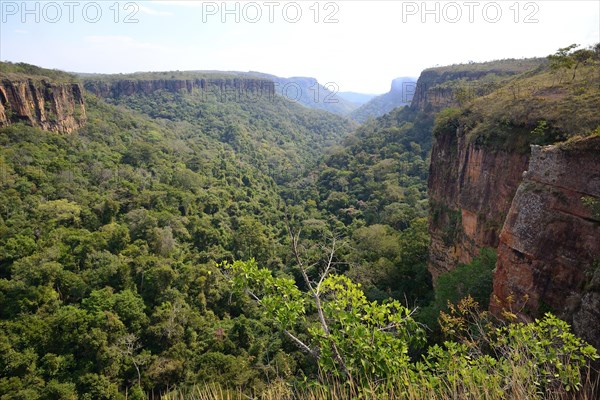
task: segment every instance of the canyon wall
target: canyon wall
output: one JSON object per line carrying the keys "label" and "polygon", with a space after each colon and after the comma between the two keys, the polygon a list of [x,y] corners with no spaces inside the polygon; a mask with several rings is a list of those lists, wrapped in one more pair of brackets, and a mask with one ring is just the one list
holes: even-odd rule
{"label": "canyon wall", "polygon": [[[469,94],[460,109],[446,110],[438,114],[434,133],[428,186],[431,211],[429,229],[431,241],[428,267],[434,279],[462,264],[468,263],[485,247],[496,249],[498,258],[494,272],[490,311],[499,316],[507,309],[525,322],[549,311],[572,324],[575,333],[600,349],[600,120],[597,110],[600,105],[599,77],[591,68],[576,81],[558,84],[553,74],[540,67],[511,80],[496,81],[500,89],[478,93],[476,88],[486,88],[487,84],[466,85],[463,77],[453,76],[454,81],[444,82],[442,74],[426,70],[419,81],[413,107],[434,111],[452,107],[451,96],[460,104],[460,95]],[[521,87],[535,88],[524,94],[512,89]]]}
{"label": "canyon wall", "polygon": [[262,96],[269,98],[275,96],[275,84],[271,80],[248,78],[235,78],[208,78],[186,79],[137,79],[103,80],[86,79],[83,84],[86,90],[100,97],[107,98],[115,98],[137,94],[150,94],[159,90],[164,90],[172,92],[178,92],[183,91],[191,94],[197,91],[211,95],[216,96],[216,99],[227,99],[237,96],[249,96],[253,97]]}
{"label": "canyon wall", "polygon": [[455,133],[446,133],[437,136],[433,144],[428,185],[431,211],[430,228],[431,239],[429,269],[435,281],[440,274],[450,271],[459,263],[469,263],[482,247],[497,247],[499,234],[528,161],[528,155],[490,149],[468,142],[461,127]]}
{"label": "canyon wall", "polygon": [[86,114],[81,84],[75,83],[55,83],[42,79],[15,79],[1,78],[0,83],[0,128],[18,122],[24,122],[28,124],[45,130],[57,132],[70,133],[83,126],[86,121]]}
{"label": "canyon wall", "polygon": [[572,324],[576,333],[600,349],[600,251],[600,136],[545,147],[533,146],[529,167],[514,197],[501,233],[498,249],[498,260],[494,277],[494,298],[490,308],[498,314],[502,308],[513,310],[523,321],[547,311],[551,311]]}

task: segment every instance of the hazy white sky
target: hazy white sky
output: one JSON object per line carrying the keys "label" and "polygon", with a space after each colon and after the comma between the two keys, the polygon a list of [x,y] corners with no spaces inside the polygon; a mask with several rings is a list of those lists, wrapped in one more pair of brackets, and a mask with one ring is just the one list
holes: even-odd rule
{"label": "hazy white sky", "polygon": [[373,93],[388,92],[392,78],[402,76],[417,76],[423,68],[462,62],[538,56],[545,56],[574,42],[586,46],[600,41],[600,1],[511,0],[421,1],[196,1],[14,1],[0,0],[0,60],[22,62],[71,71],[107,73],[168,70],[218,70],[259,71],[285,77],[308,76],[317,78],[321,83],[335,82],[340,90]]}

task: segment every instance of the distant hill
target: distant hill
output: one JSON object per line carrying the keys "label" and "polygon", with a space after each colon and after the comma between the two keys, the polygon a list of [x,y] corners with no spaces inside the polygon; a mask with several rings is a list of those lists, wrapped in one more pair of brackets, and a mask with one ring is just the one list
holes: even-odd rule
{"label": "distant hill", "polygon": [[360,106],[368,102],[378,96],[375,94],[368,94],[353,92],[338,92],[337,96],[352,103],[354,103]]}
{"label": "distant hill", "polygon": [[296,77],[284,78],[273,75],[253,71],[245,74],[253,76],[272,80],[276,86],[276,93],[286,98],[297,102],[307,107],[327,111],[339,115],[346,116],[359,107],[361,103],[348,99],[340,93],[337,92],[337,88],[329,85],[324,86],[318,82],[315,78],[309,77]]}
{"label": "distant hill", "polygon": [[415,90],[417,78],[412,77],[399,77],[392,81],[390,92],[375,97],[365,104],[350,113],[351,118],[359,122],[364,122],[370,117],[376,118],[387,113],[395,108],[406,105],[409,105]]}
{"label": "distant hill", "polygon": [[140,72],[129,74],[115,74],[111,75],[97,74],[77,74],[84,80],[91,80],[100,79],[104,81],[143,80],[186,80],[203,78],[216,79],[238,79],[244,77],[258,78],[271,81],[275,84],[275,93],[287,99],[312,109],[327,111],[334,114],[345,116],[360,106],[362,102],[353,102],[336,92],[336,88],[322,85],[313,77],[296,77],[284,78],[265,73],[253,71],[247,72],[229,71],[196,70],[194,71]]}

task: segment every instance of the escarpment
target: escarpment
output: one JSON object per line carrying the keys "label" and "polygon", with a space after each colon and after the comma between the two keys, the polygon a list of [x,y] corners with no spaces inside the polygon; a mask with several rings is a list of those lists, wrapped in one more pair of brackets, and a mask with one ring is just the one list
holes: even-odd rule
{"label": "escarpment", "polygon": [[275,85],[272,81],[264,79],[205,77],[207,78],[184,79],[133,79],[127,78],[106,80],[86,79],[84,85],[86,90],[100,97],[107,98],[115,98],[137,94],[143,94],[148,95],[160,90],[165,90],[171,92],[182,92],[191,93],[198,92],[216,96],[216,99],[229,99],[239,96],[245,96],[271,98],[275,95]]}
{"label": "escarpment", "polygon": [[433,145],[428,185],[431,212],[430,227],[431,243],[429,269],[435,279],[442,273],[450,271],[459,263],[468,263],[477,255],[482,247],[497,247],[499,233],[528,161],[528,155],[503,151],[495,151],[468,141],[463,129],[459,128],[457,132],[438,135]]}
{"label": "escarpment", "polygon": [[[600,78],[595,65],[590,65],[574,80],[562,83],[550,69],[539,68],[501,84],[496,90],[467,101],[460,109],[446,110],[439,114],[434,133],[428,186],[431,211],[429,229],[431,240],[428,267],[434,279],[461,264],[468,264],[486,246],[497,250],[497,257],[490,310],[499,316],[507,309],[523,320],[530,320],[549,310],[571,323],[576,333],[598,348],[600,343],[600,117],[597,112],[600,107]],[[449,107],[447,102],[418,97],[423,92],[417,90],[415,106],[432,109]]]}
{"label": "escarpment", "polygon": [[43,79],[29,79],[0,77],[0,128],[20,121],[42,129],[55,132],[70,133],[82,127],[86,121],[86,114],[82,86],[78,83],[58,83]]}
{"label": "escarpment", "polygon": [[600,267],[600,188],[600,135],[572,142],[544,147],[534,146],[528,169],[514,197],[501,233],[498,249],[498,259],[494,276],[494,301],[490,302],[492,310],[498,312],[503,309],[509,309],[525,320],[549,310],[572,323],[577,334],[596,346],[600,346],[600,275],[597,271]]}
{"label": "escarpment", "polygon": [[507,80],[516,75],[543,65],[546,60],[533,58],[532,59],[512,60],[510,59],[484,63],[474,63],[427,69],[422,72],[417,82],[412,99],[411,107],[424,111],[438,111],[447,107],[453,107],[459,104],[490,93],[502,86]]}
{"label": "escarpment", "polygon": [[[497,247],[498,235],[528,161],[528,155],[491,147],[472,140],[468,137],[468,126],[461,126],[457,120],[436,133],[433,144],[429,174],[428,187],[431,214],[429,231],[431,238],[429,268],[434,280],[442,273],[450,271],[459,263],[468,263],[484,247]],[[529,69],[539,67],[544,61],[537,59],[524,60],[505,60],[491,63],[469,64],[424,70],[417,83],[411,108],[430,114],[451,107],[456,107],[475,98],[484,96],[506,83],[512,77]]]}

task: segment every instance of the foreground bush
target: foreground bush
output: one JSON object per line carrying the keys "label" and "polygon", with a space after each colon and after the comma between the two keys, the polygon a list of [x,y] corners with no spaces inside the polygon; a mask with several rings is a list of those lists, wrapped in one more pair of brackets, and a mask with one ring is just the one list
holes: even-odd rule
{"label": "foreground bush", "polygon": [[[368,302],[359,287],[346,278],[328,273],[327,266],[318,279],[310,279],[304,269],[308,292],[300,291],[292,279],[272,276],[270,271],[258,268],[253,261],[226,264],[236,288],[244,288],[257,303],[301,349],[312,355],[321,372],[320,377],[295,383],[278,381],[254,396],[266,399],[343,399],[347,398],[470,399],[596,398],[589,363],[598,358],[596,350],[572,334],[567,323],[549,314],[531,323],[496,323],[487,312],[480,311],[477,303],[469,296],[439,316],[442,330],[448,339],[441,345],[433,345],[420,357],[411,358],[409,354],[421,341],[423,333],[413,319],[410,311],[396,302],[384,303]],[[235,399],[246,397],[241,392],[227,391],[218,385],[172,393],[164,399]],[[294,332],[296,326],[307,326],[306,332]],[[309,337],[303,342],[297,337]]]}

